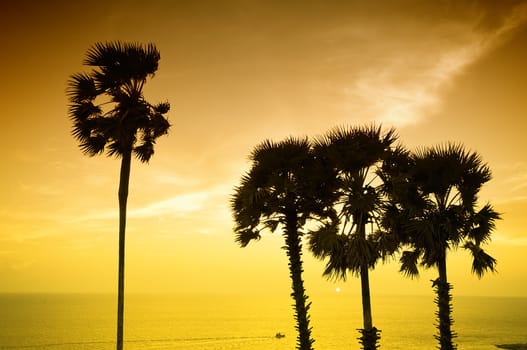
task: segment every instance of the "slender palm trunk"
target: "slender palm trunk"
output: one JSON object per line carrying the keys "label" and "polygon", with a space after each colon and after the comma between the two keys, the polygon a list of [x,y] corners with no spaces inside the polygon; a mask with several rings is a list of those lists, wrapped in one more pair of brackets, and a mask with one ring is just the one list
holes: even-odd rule
{"label": "slender palm trunk", "polygon": [[369,330],[373,327],[372,322],[371,300],[370,296],[369,279],[369,272],[367,266],[362,266],[360,272],[361,284],[362,298],[363,320],[363,326],[365,330]]}
{"label": "slender palm trunk", "polygon": [[124,280],[125,258],[125,239],[126,217],[128,191],[131,163],[131,151],[123,152],[120,173],[120,180],[118,193],[119,205],[119,250],[118,273],[118,305],[117,328],[117,350],[123,350],[123,336],[124,314]]}
{"label": "slender palm trunk", "polygon": [[[371,302],[369,280],[369,271],[367,265],[363,265],[360,270],[361,288],[362,299],[363,321],[363,329],[359,330],[361,332],[361,336],[359,339],[362,345],[364,350],[374,350],[378,348],[377,341],[380,339],[379,332],[373,325],[372,318]],[[365,239],[365,230],[363,227],[364,237]]]}
{"label": "slender palm trunk", "polygon": [[285,247],[289,260],[290,276],[292,280],[292,291],[291,295],[295,302],[295,318],[297,322],[296,328],[298,332],[297,345],[297,350],[312,350],[312,345],[314,341],[311,337],[311,328],[309,324],[310,319],[308,313],[311,303],[307,302],[308,298],[306,294],[302,278],[303,269],[301,255],[301,241],[298,232],[297,216],[296,211],[291,211],[286,217],[287,222],[286,226],[285,239],[286,243]]}
{"label": "slender palm trunk", "polygon": [[453,320],[451,316],[451,296],[450,291],[451,287],[447,279],[446,256],[446,250],[438,262],[438,269],[439,277],[434,283],[437,294],[436,303],[438,307],[437,318],[438,316],[438,325],[439,335],[434,336],[439,342],[440,350],[454,350],[457,348],[453,343],[453,339],[456,335],[452,332],[451,327]]}

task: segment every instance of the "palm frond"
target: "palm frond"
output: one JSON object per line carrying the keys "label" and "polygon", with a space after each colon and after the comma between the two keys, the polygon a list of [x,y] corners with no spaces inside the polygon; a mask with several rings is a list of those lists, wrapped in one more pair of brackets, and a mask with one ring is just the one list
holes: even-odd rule
{"label": "palm frond", "polygon": [[279,208],[277,200],[269,189],[261,186],[255,180],[250,171],[249,173],[243,176],[239,186],[235,187],[235,191],[231,199],[231,208],[234,220],[237,226],[237,230],[256,227],[261,224],[269,220],[280,220]]}
{"label": "palm frond", "polygon": [[95,136],[91,136],[84,139],[79,145],[82,152],[90,156],[94,156],[100,154],[104,151],[107,140],[103,135],[97,135]]}
{"label": "palm frond", "polygon": [[260,235],[259,231],[251,229],[243,229],[245,230],[236,231],[235,234],[235,242],[239,244],[241,247],[245,247],[253,240],[257,240],[261,239],[261,235]]}
{"label": "palm frond", "polygon": [[310,155],[310,150],[311,146],[309,141],[306,137],[302,138],[289,137],[279,142],[275,142],[271,140],[266,140],[255,147],[250,156],[250,158],[254,163],[255,166],[269,173],[273,170],[277,173],[285,171],[291,171],[300,170]]}
{"label": "palm frond", "polygon": [[152,139],[148,138],[143,140],[142,144],[138,145],[139,146],[134,147],[133,152],[137,159],[144,163],[148,163],[148,162],[154,153],[154,147],[155,141]]}
{"label": "palm frond", "polygon": [[281,223],[280,220],[276,219],[268,219],[270,220],[266,220],[263,222],[264,226],[272,232],[275,232],[278,227],[280,224]]}
{"label": "palm frond", "polygon": [[108,141],[108,142],[106,147],[108,156],[113,157],[118,157],[122,156],[127,149],[125,149],[124,144],[118,139],[113,138]]}
{"label": "palm frond", "polygon": [[158,67],[158,62],[160,58],[160,54],[156,47],[151,43],[144,46],[138,43],[122,43],[118,41],[104,43],[99,42],[89,48],[84,63],[89,66],[96,67],[93,77],[99,90],[109,92],[119,87],[127,84],[135,90],[141,90],[145,80],[148,76],[153,76]]}
{"label": "palm frond", "polygon": [[169,130],[171,126],[168,120],[160,113],[154,113],[156,114],[152,115],[149,121],[148,126],[148,130],[151,134],[151,137],[155,139],[168,133],[168,129]]}
{"label": "palm frond", "polygon": [[338,226],[332,223],[328,223],[328,224],[320,226],[315,230],[311,231],[308,240],[308,245],[310,250],[316,258],[322,259],[332,254],[336,250],[338,250],[337,244],[339,244],[338,230]]}
{"label": "palm frond", "polygon": [[155,105],[154,106],[154,111],[162,115],[168,113],[170,109],[170,105],[168,101],[166,102],[162,102]]}
{"label": "palm frond", "polygon": [[368,167],[382,159],[390,148],[397,138],[394,129],[390,129],[384,133],[381,126],[371,125],[370,126],[348,127],[336,127],[314,141],[316,151],[335,165],[339,170],[353,173],[361,169]]}
{"label": "palm frond", "polygon": [[91,66],[104,67],[111,67],[119,64],[119,59],[118,61],[119,57],[123,50],[123,45],[118,41],[112,42],[105,42],[107,43],[97,42],[87,50],[85,61],[84,59],[83,64]]}
{"label": "palm frond", "polygon": [[119,41],[113,41],[109,42],[98,42],[88,49],[84,64],[95,67],[99,67],[103,69],[107,72],[113,70],[123,72],[127,72],[133,76],[139,76],[144,77],[155,72],[158,67],[158,62],[160,58],[160,54],[155,45],[151,43],[144,45],[133,42],[127,42],[123,43]]}
{"label": "palm frond", "polygon": [[363,267],[373,268],[380,257],[380,253],[376,244],[370,237],[366,238],[358,234],[353,234],[348,236],[347,249],[346,266],[349,271],[358,274]]}
{"label": "palm frond", "polygon": [[484,206],[472,216],[472,221],[468,233],[468,237],[474,240],[476,244],[487,243],[490,239],[491,235],[495,228],[495,222],[501,218],[500,214],[495,211],[494,210],[490,203],[488,203]]}
{"label": "palm frond", "polygon": [[473,242],[469,241],[464,246],[465,249],[469,250],[473,258],[472,267],[472,272],[475,273],[478,278],[481,278],[486,271],[496,272],[496,266],[497,262],[496,259],[489,255],[477,244]]}
{"label": "palm frond", "polygon": [[86,102],[74,103],[69,106],[69,116],[72,121],[77,122],[82,122],[92,118],[99,117],[102,115],[102,110],[100,106],[95,106],[92,102],[88,102],[84,101]]}
{"label": "palm frond", "polygon": [[414,278],[419,276],[418,262],[421,254],[419,250],[413,250],[411,251],[403,251],[403,252],[400,258],[400,272],[407,277]]}
{"label": "palm frond", "polygon": [[99,93],[96,87],[94,79],[89,74],[83,73],[78,73],[72,75],[68,81],[67,94],[71,102],[76,103],[81,103],[90,102],[94,100],[99,94]]}
{"label": "palm frond", "polygon": [[377,247],[376,249],[379,253],[383,261],[387,261],[391,257],[399,250],[402,242],[398,235],[392,233],[388,233],[381,230],[377,230],[371,237],[372,241],[374,241]]}
{"label": "palm frond", "polygon": [[356,276],[360,270],[352,269],[351,270],[348,262],[349,258],[348,238],[343,235],[335,235],[331,238],[332,242],[323,242],[319,247],[330,248],[331,250],[324,254],[328,258],[322,275],[326,276],[329,280],[335,280],[340,279],[344,281],[347,279],[348,272]]}

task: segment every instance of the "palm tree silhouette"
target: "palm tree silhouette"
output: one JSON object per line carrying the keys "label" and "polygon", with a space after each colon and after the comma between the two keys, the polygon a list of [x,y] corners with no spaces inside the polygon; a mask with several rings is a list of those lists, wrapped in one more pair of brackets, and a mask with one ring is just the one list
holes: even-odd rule
{"label": "palm tree silhouette", "polygon": [[324,205],[317,199],[320,181],[313,178],[316,174],[325,175],[320,171],[316,171],[316,165],[311,150],[311,146],[307,139],[289,138],[277,143],[268,140],[257,146],[251,154],[252,166],[249,172],[241,178],[241,183],[236,189],[231,201],[231,207],[234,215],[236,240],[243,248],[252,240],[257,240],[261,238],[260,231],[267,229],[273,232],[281,226],[285,244],[284,248],[289,259],[289,269],[292,282],[292,296],[295,302],[294,306],[297,332],[297,349],[304,350],[310,350],[314,341],[311,336],[310,318],[308,314],[311,303],[307,302],[308,298],[306,294],[302,278],[302,248],[301,237],[305,231],[306,222],[310,219],[319,215],[323,215]]}
{"label": "palm tree silhouette", "polygon": [[132,154],[142,162],[148,162],[154,153],[154,145],[157,138],[167,133],[170,125],[164,115],[171,109],[167,101],[154,105],[146,101],[143,95],[143,87],[148,77],[152,77],[157,70],[160,53],[152,43],[145,46],[136,43],[124,43],[118,42],[96,43],[87,52],[84,64],[93,68],[89,73],[78,73],[71,76],[68,83],[69,116],[73,123],[73,135],[80,143],[80,148],[83,153],[93,157],[106,151],[108,155],[121,158],[120,180],[118,193],[119,207],[119,249],[118,296],[117,350],[123,350],[124,290],[125,234],[127,198]]}
{"label": "palm tree silhouette", "polygon": [[370,296],[369,273],[384,252],[393,252],[395,248],[382,247],[390,241],[376,230],[377,220],[382,216],[383,200],[382,185],[376,173],[384,159],[397,149],[393,147],[396,137],[393,129],[384,133],[380,127],[374,126],[337,128],[317,140],[314,149],[317,159],[333,170],[334,181],[326,187],[329,194],[334,196],[332,205],[335,211],[335,216],[310,235],[310,249],[318,259],[327,259],[324,275],[345,280],[348,273],[360,276],[362,293],[363,325],[360,341],[364,349],[371,350],[376,349],[380,331],[373,326]]}
{"label": "palm tree silhouette", "polygon": [[461,145],[447,144],[446,145],[422,149],[405,159],[400,157],[398,166],[393,167],[399,175],[393,176],[391,205],[391,209],[387,211],[385,226],[396,233],[401,242],[407,244],[411,248],[401,253],[401,273],[410,276],[418,276],[418,264],[428,268],[435,267],[438,271],[438,278],[432,281],[437,294],[436,302],[439,334],[435,336],[441,350],[451,350],[457,348],[453,341],[456,335],[452,330],[450,283],[447,278],[447,252],[460,246],[470,251],[473,257],[472,270],[479,278],[488,270],[495,271],[496,260],[490,256],[481,248],[481,244],[490,241],[490,237],[500,216],[489,203],[477,210],[478,193],[482,186],[491,179],[491,171],[476,152],[468,152]]}

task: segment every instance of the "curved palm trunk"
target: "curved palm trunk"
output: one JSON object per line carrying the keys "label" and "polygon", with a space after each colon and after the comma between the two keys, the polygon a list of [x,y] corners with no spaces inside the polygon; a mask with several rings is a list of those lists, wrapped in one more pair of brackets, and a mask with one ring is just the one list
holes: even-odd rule
{"label": "curved palm trunk", "polygon": [[118,305],[117,328],[117,343],[116,350],[123,350],[123,336],[124,314],[124,279],[125,257],[125,239],[126,217],[129,182],[131,163],[131,151],[123,152],[120,173],[120,180],[118,193],[119,205],[119,250],[118,273]]}
{"label": "curved palm trunk", "polygon": [[453,320],[451,316],[451,296],[450,292],[451,286],[447,280],[446,257],[446,251],[438,262],[438,270],[439,276],[433,285],[436,289],[437,296],[435,301],[438,307],[437,318],[438,316],[438,325],[439,335],[434,336],[439,342],[439,350],[454,350],[457,348],[453,343],[453,339],[456,335],[452,332],[451,327]]}
{"label": "curved palm trunk", "polygon": [[297,345],[297,350],[312,350],[312,345],[314,341],[311,337],[311,328],[309,324],[310,319],[308,313],[311,303],[307,303],[308,298],[306,294],[302,278],[303,270],[301,256],[301,242],[298,233],[298,227],[296,211],[292,211],[286,215],[285,246],[289,261],[290,276],[292,280],[292,291],[291,295],[295,302],[295,318],[297,323],[296,328],[298,332]]}

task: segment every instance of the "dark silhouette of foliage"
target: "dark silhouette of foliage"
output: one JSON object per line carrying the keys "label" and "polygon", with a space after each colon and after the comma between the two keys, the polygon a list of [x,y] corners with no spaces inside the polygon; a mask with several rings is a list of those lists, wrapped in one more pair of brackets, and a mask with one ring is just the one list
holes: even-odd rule
{"label": "dark silhouette of foliage", "polygon": [[411,277],[419,275],[418,265],[428,268],[435,267],[438,271],[438,278],[432,282],[437,294],[436,302],[438,306],[438,335],[439,349],[444,350],[456,349],[452,339],[457,335],[450,329],[453,322],[451,315],[451,287],[447,278],[447,252],[461,246],[470,252],[473,257],[472,271],[480,278],[486,271],[495,271],[496,260],[481,249],[481,244],[489,242],[491,234],[500,215],[488,203],[478,210],[477,205],[478,193],[482,186],[491,179],[491,171],[476,152],[467,152],[461,145],[448,144],[440,146],[423,149],[394,160],[393,164],[385,167],[384,172],[389,175],[390,198],[386,217],[382,224],[384,228],[394,233],[409,249],[402,252],[400,272]]}
{"label": "dark silhouette of foliage", "polygon": [[153,105],[146,101],[143,95],[143,87],[148,78],[153,77],[158,68],[160,53],[152,43],[145,46],[135,43],[124,43],[117,42],[96,43],[87,52],[84,64],[92,68],[91,72],[73,74],[69,80],[67,92],[70,101],[69,116],[73,123],[72,135],[79,141],[80,148],[83,153],[92,156],[105,152],[110,156],[121,157],[120,179],[118,195],[119,203],[119,260],[117,350],[122,350],[123,346],[125,236],[127,198],[132,154],[142,162],[148,162],[154,153],[155,140],[168,132],[170,125],[165,115],[170,109],[169,102],[164,102]]}
{"label": "dark silhouette of foliage", "polygon": [[241,184],[237,187],[231,201],[231,207],[234,215],[236,242],[244,247],[251,241],[260,239],[262,230],[274,231],[281,229],[285,242],[284,249],[289,259],[289,270],[292,283],[292,291],[291,295],[295,302],[294,306],[297,332],[297,349],[310,350],[314,341],[311,336],[310,318],[308,312],[311,304],[306,294],[302,277],[302,236],[305,232],[305,225],[311,219],[325,215],[326,206],[320,199],[319,194],[324,183],[325,172],[318,169],[311,150],[311,146],[307,139],[289,138],[280,142],[265,141],[256,147],[251,155],[252,166],[249,172],[241,178]]}
{"label": "dark silhouette of foliage", "polygon": [[360,342],[364,349],[373,350],[378,347],[377,343],[380,338],[380,331],[373,327],[369,283],[369,269],[373,269],[380,258],[389,256],[397,250],[398,242],[390,236],[378,230],[378,221],[382,218],[384,209],[384,187],[378,174],[384,161],[402,151],[394,145],[396,138],[394,130],[383,132],[381,127],[373,126],[335,129],[316,141],[314,151],[318,162],[322,162],[332,177],[332,181],[326,181],[326,190],[325,195],[329,195],[333,214],[328,220],[310,235],[310,249],[317,258],[327,259],[324,275],[345,280],[348,273],[359,276],[361,283],[364,328],[360,330]]}

